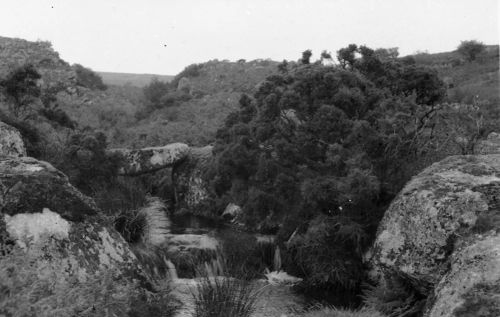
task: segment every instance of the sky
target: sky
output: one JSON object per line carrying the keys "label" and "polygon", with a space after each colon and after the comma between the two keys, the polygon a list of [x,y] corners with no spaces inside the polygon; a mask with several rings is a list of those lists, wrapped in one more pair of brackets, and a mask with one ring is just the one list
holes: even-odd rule
{"label": "sky", "polygon": [[71,63],[78,63],[97,71],[164,74],[174,75],[190,64],[203,62],[214,59],[234,61],[240,59],[252,60],[258,58],[278,60],[297,60],[305,49],[313,50],[313,59],[325,50],[333,53],[351,43],[377,48],[399,47],[400,55],[412,54],[417,51],[440,52],[454,50],[461,41],[475,39],[487,44],[499,44],[499,0],[240,0],[15,0],[0,0],[0,36],[23,38],[29,40],[49,40],[63,59]]}

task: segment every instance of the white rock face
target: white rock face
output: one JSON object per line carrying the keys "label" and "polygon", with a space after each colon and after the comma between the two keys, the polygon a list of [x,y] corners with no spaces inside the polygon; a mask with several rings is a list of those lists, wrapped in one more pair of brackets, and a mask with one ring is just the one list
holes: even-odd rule
{"label": "white rock face", "polygon": [[70,223],[64,219],[58,214],[53,212],[47,208],[44,208],[42,213],[31,213],[17,214],[13,216],[5,215],[6,230],[12,238],[16,240],[21,247],[25,248],[29,240],[30,243],[38,243],[45,237],[50,237],[58,239],[67,239],[69,234],[70,227]]}
{"label": "white rock face", "polygon": [[119,170],[119,174],[124,175],[138,175],[146,173],[153,172],[162,168],[168,167],[184,159],[188,155],[189,149],[188,145],[181,143],[174,143],[159,147],[151,147],[133,150],[129,149],[112,149],[108,152],[120,154],[124,160],[120,169]]}
{"label": "white rock face", "polygon": [[19,131],[13,127],[2,122],[0,122],[0,155],[5,155],[19,157],[27,155],[25,146]]}

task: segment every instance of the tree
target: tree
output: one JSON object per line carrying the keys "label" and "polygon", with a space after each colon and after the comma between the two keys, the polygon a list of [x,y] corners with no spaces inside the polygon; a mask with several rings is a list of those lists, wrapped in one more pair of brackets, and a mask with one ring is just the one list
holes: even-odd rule
{"label": "tree", "polygon": [[300,61],[303,64],[308,64],[310,63],[310,59],[312,55],[312,51],[310,50],[304,50],[306,51],[302,52],[302,57]]}
{"label": "tree", "polygon": [[102,78],[92,70],[83,66],[79,64],[72,65],[75,70],[77,82],[78,85],[94,90],[95,89],[102,90],[106,90],[107,86],[103,82]]}
{"label": "tree", "polygon": [[41,77],[41,76],[32,64],[27,64],[14,70],[8,75],[6,79],[0,82],[4,94],[9,102],[9,106],[12,114],[19,118],[29,105],[35,101],[41,94],[41,90],[37,82]]}
{"label": "tree", "polygon": [[470,40],[468,41],[461,41],[461,43],[457,48],[457,52],[464,56],[469,62],[474,61],[478,55],[484,51],[486,47],[483,43],[476,40]]}
{"label": "tree", "polygon": [[[407,65],[394,58],[380,59],[376,52],[367,47],[352,44],[336,54],[343,67],[333,67],[317,63],[308,63],[311,51],[304,51],[301,63],[291,63],[278,75],[269,76],[258,88],[253,97],[244,95],[240,101],[241,109],[228,117],[223,128],[217,132],[213,163],[204,175],[211,180],[210,191],[217,207],[232,202],[241,206],[243,210],[242,220],[249,228],[277,234],[287,241],[293,232],[297,231],[297,240],[289,245],[290,273],[302,274],[309,286],[354,290],[360,283],[361,256],[374,234],[381,216],[390,199],[399,191],[410,175],[404,173],[409,162],[413,162],[421,144],[413,140],[428,128],[428,119],[434,112],[434,106],[444,95],[443,85],[433,70],[415,65]],[[328,252],[328,259],[320,258]]]}
{"label": "tree", "polygon": [[358,52],[358,48],[356,44],[351,44],[347,46],[349,47],[343,48],[337,51],[337,58],[343,68],[345,68],[348,66],[352,67],[354,64],[356,57],[356,53]]}

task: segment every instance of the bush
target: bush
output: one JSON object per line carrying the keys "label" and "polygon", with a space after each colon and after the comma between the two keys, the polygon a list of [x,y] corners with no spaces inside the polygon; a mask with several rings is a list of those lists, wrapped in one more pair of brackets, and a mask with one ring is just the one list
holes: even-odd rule
{"label": "bush", "polygon": [[474,40],[471,40],[467,41],[462,41],[460,45],[457,48],[457,52],[464,56],[469,62],[474,61],[479,54],[483,52],[486,48],[486,46],[481,42]]}
{"label": "bush", "polygon": [[88,88],[92,90],[106,90],[107,86],[103,82],[101,77],[90,69],[83,66],[79,64],[75,64],[73,67],[76,73],[76,84]]}
{"label": "bush", "polygon": [[394,273],[391,274],[387,273],[385,279],[375,286],[366,286],[363,295],[363,301],[366,306],[382,313],[389,317],[397,317],[401,316],[414,317],[421,316],[429,293],[431,289],[429,285],[420,285],[410,277],[401,275]]}
{"label": "bush", "polygon": [[195,307],[194,317],[250,317],[255,310],[256,302],[258,297],[258,293],[253,285],[248,281],[240,280],[229,278],[214,278],[204,277],[196,287],[196,291],[193,295]]}
{"label": "bush", "polygon": [[230,230],[226,230],[221,233],[219,237],[222,242],[222,249],[224,257],[225,269],[226,275],[250,280],[261,277],[266,269],[273,269],[273,264],[274,254],[276,246],[274,243],[258,243],[256,238],[252,235],[247,233]]}

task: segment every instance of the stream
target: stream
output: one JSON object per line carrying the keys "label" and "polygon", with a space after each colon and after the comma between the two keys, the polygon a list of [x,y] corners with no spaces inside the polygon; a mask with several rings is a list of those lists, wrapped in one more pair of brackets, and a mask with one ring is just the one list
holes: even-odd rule
{"label": "stream", "polygon": [[[291,285],[301,280],[288,275],[284,272],[270,271],[279,270],[281,263],[279,248],[276,248],[272,265],[266,272],[262,272],[262,276],[252,281],[259,294],[256,306],[255,317],[269,317],[298,316],[298,312],[302,311],[307,303],[306,297],[294,292]],[[194,250],[194,246],[209,249],[220,250],[220,245],[213,245],[221,242],[221,237],[233,234],[239,235],[244,234],[229,227],[220,225],[211,220],[190,216],[178,216],[172,219],[170,230],[170,241],[174,241],[180,245],[174,246],[184,251]],[[178,273],[173,263],[169,261],[169,270],[173,283],[173,294],[182,302],[182,306],[176,317],[192,317],[194,312],[193,295],[196,290],[196,286],[200,281],[201,277],[185,277]],[[219,256],[216,257],[204,265],[209,276],[219,278],[225,278]],[[274,245],[274,236],[254,235],[258,243],[269,243]]]}

